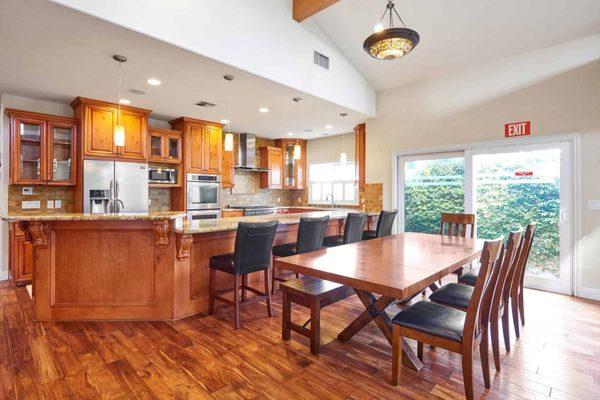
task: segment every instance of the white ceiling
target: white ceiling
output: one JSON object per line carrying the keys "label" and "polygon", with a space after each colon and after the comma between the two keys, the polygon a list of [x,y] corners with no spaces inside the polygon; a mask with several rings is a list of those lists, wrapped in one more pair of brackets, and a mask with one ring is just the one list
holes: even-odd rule
{"label": "white ceiling", "polygon": [[[0,92],[65,103],[70,103],[77,95],[116,102],[118,64],[112,60],[112,54],[124,54],[129,60],[123,67],[123,96],[132,101],[131,105],[154,110],[152,118],[168,120],[181,116],[185,116],[217,121],[227,117],[227,102],[231,98],[231,112],[232,130],[256,133],[261,136],[274,138],[283,137],[290,131],[302,138],[320,137],[323,133],[336,134],[349,132],[356,124],[365,120],[367,116],[318,98],[148,37],[44,0],[1,0],[0,8]],[[201,100],[218,104],[214,109],[204,109],[193,104]],[[159,78],[164,83],[158,87],[151,87],[145,83],[149,77]],[[129,93],[130,88],[146,90],[148,94],[141,96]],[[226,74],[234,75],[235,79],[230,85],[221,77]],[[298,96],[303,99],[298,108],[291,98]],[[266,105],[271,111],[264,115],[257,110]],[[343,111],[349,114],[344,119],[338,115]],[[333,125],[333,129],[324,129],[327,124]],[[306,134],[306,129],[315,130]]]}
{"label": "white ceiling", "polygon": [[385,90],[432,78],[450,72],[467,68],[473,65],[492,61],[570,41],[600,32],[600,0],[396,0],[396,7],[407,26],[417,31],[422,38],[419,44],[407,57],[393,61],[381,61],[373,59],[362,49],[363,40],[372,33],[373,26],[380,20],[387,0],[342,0],[312,18],[349,60],[377,90]]}

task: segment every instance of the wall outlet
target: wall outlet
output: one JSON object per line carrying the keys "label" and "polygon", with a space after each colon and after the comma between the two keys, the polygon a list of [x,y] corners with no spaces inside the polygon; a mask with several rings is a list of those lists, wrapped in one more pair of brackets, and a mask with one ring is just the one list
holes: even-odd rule
{"label": "wall outlet", "polygon": [[301,203],[302,199],[301,201],[301,197],[298,197],[298,203]]}
{"label": "wall outlet", "polygon": [[47,208],[49,209],[53,209],[54,207],[54,201],[52,200],[47,200]]}
{"label": "wall outlet", "polygon": [[22,195],[33,195],[33,187],[23,187],[22,190]]}
{"label": "wall outlet", "polygon": [[21,204],[21,208],[24,209],[39,209],[40,207],[40,201],[22,201]]}
{"label": "wall outlet", "polygon": [[151,206],[152,205],[152,201],[149,197],[148,202],[148,206]]}
{"label": "wall outlet", "polygon": [[600,200],[587,200],[587,209],[590,210],[600,210]]}
{"label": "wall outlet", "polygon": [[54,207],[57,209],[62,208],[62,201],[60,200],[55,200],[54,203]]}
{"label": "wall outlet", "polygon": [[280,203],[280,199],[281,201],[280,197],[277,197],[277,203]]}

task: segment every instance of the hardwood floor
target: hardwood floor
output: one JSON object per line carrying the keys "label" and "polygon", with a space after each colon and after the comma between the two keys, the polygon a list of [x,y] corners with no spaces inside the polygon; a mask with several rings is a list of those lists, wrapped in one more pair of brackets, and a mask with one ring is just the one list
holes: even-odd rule
{"label": "hardwood floor", "polygon": [[[355,295],[322,311],[322,353],[317,357],[310,355],[307,338],[292,334],[291,342],[281,342],[281,299],[278,291],[274,299],[274,318],[267,318],[263,300],[251,300],[242,305],[242,330],[234,331],[232,327],[233,307],[217,309],[214,317],[202,314],[173,322],[125,322],[33,323],[31,301],[25,288],[11,288],[6,281],[0,284],[0,398],[145,399],[400,399],[457,399],[463,397],[460,357],[440,349],[426,350],[422,372],[404,369],[400,387],[389,385],[391,373],[391,348],[374,323],[346,344],[334,339],[337,333],[364,309]],[[502,372],[492,376],[492,388],[485,393],[481,371],[475,368],[475,394],[479,399],[600,399],[600,303],[529,290],[525,294],[527,323],[519,340],[508,355],[502,350]],[[302,323],[308,318],[308,310],[303,307],[293,307],[293,319]]]}

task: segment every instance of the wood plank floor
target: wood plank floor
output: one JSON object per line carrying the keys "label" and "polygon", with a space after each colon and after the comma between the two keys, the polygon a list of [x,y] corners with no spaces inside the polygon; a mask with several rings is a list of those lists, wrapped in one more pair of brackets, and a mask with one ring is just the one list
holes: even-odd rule
{"label": "wood plank floor", "polygon": [[[152,322],[37,323],[33,321],[31,301],[25,288],[11,288],[6,281],[0,284],[0,398],[91,399],[370,399],[463,399],[460,358],[441,349],[425,350],[425,367],[420,373],[406,369],[400,387],[392,387],[389,383],[391,368],[391,348],[374,324],[346,344],[335,340],[337,333],[363,309],[355,296],[324,310],[322,314],[323,345],[320,357],[310,356],[307,339],[293,334],[291,342],[283,343],[280,338],[281,306],[279,296],[275,297],[274,318],[268,318],[262,300],[251,300],[242,306],[242,330],[235,332],[231,325],[232,311],[230,307],[219,308],[214,316],[198,315],[170,323]],[[600,304],[537,291],[526,291],[526,324],[519,341],[508,355],[502,350],[502,372],[494,375],[491,390],[485,392],[480,369],[475,370],[475,391],[477,397],[488,399],[600,399]],[[295,307],[293,318],[301,322],[308,318],[307,310]]]}

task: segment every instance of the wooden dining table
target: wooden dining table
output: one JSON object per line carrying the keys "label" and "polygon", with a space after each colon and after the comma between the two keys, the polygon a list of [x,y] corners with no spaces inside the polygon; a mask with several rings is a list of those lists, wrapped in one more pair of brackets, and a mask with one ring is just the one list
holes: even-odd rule
{"label": "wooden dining table", "polygon": [[[428,287],[435,289],[438,280],[478,258],[481,253],[484,241],[479,239],[407,232],[385,237],[277,259],[274,267],[331,281],[352,287],[366,309],[338,335],[338,340],[348,341],[373,320],[391,344],[392,322],[385,309],[394,303],[405,304]],[[419,371],[423,365],[407,342],[403,341],[403,364]]]}

